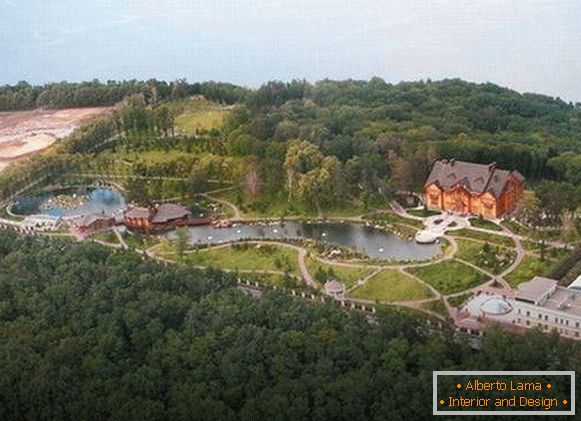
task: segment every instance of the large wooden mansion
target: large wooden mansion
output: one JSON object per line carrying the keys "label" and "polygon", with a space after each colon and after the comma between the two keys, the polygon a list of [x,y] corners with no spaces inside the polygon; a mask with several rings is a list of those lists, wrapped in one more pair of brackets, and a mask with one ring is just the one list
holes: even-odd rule
{"label": "large wooden mansion", "polygon": [[451,160],[439,160],[434,163],[433,168],[424,186],[424,198],[428,209],[450,211],[465,214],[479,215],[490,218],[499,218],[514,211],[522,195],[525,178],[517,171],[510,171],[498,169],[495,163],[487,165]]}

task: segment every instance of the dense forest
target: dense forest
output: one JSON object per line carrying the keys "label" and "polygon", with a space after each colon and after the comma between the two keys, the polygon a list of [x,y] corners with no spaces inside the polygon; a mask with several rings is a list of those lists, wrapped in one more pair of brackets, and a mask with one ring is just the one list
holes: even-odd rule
{"label": "dense forest", "polygon": [[113,81],[101,82],[97,80],[89,82],[75,83],[64,82],[47,84],[42,86],[33,86],[24,81],[12,86],[0,86],[0,111],[9,111],[26,110],[41,107],[52,109],[95,106],[107,106],[114,105],[130,95],[139,94],[144,96],[148,101],[153,103],[163,100],[173,100],[195,95],[203,95],[213,100],[230,104],[241,101],[247,95],[247,89],[235,86],[231,84],[211,82],[190,84],[183,80],[178,80],[170,83],[153,79],[146,81]]}
{"label": "dense forest", "polygon": [[431,418],[432,371],[446,369],[485,369],[544,370],[581,369],[578,345],[535,331],[519,337],[491,329],[478,352],[444,332],[432,333],[417,318],[389,309],[371,319],[330,305],[311,304],[276,293],[268,293],[256,300],[236,288],[233,277],[217,271],[198,271],[178,266],[166,267],[128,252],[113,251],[93,244],[74,245],[54,240],[22,237],[3,230],[0,239],[0,420],[231,420],[364,420],[418,420]]}

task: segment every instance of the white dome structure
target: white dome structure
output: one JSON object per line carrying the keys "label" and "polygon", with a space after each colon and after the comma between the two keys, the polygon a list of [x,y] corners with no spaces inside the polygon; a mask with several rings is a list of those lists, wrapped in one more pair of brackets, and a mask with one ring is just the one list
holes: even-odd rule
{"label": "white dome structure", "polygon": [[491,315],[502,315],[507,314],[512,311],[512,307],[507,301],[500,297],[491,297],[483,302],[480,306],[480,309],[483,313]]}

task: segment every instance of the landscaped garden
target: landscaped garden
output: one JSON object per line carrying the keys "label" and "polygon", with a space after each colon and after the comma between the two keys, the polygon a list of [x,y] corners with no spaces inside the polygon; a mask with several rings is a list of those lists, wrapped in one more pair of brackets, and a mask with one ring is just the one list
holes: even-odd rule
{"label": "landscaped garden", "polygon": [[460,230],[450,231],[449,234],[455,237],[462,237],[470,239],[477,240],[484,242],[492,243],[511,248],[516,247],[514,242],[511,237],[505,236],[486,233],[465,228]]}
{"label": "landscaped garden", "polygon": [[556,263],[548,259],[542,260],[536,256],[526,255],[516,269],[505,277],[505,279],[512,287],[516,287],[521,283],[531,280],[535,276],[541,276],[546,275],[555,264]]}
{"label": "landscaped garden", "polygon": [[429,289],[413,278],[397,270],[391,269],[385,269],[367,280],[365,284],[357,287],[349,293],[349,297],[381,302],[405,301],[426,299],[433,297]]}
{"label": "landscaped garden", "polygon": [[456,242],[458,245],[458,250],[456,257],[462,260],[466,261],[494,274],[500,274],[511,265],[516,256],[516,252],[512,249],[505,247],[488,243],[483,243],[479,241],[475,241],[462,238],[458,238]]}
{"label": "landscaped garden", "polygon": [[481,218],[471,218],[469,221],[471,226],[473,227],[491,230],[498,231],[502,231],[502,227],[499,225],[491,221]]}
{"label": "landscaped garden", "polygon": [[332,265],[321,262],[312,256],[308,256],[306,260],[308,272],[314,277],[314,279],[322,284],[329,279],[335,279],[345,284],[347,288],[353,286],[359,280],[364,278],[373,272],[373,269],[368,267],[353,267],[341,265]]}
{"label": "landscaped garden", "polygon": [[[300,275],[298,267],[298,255],[296,250],[288,247],[265,244],[242,243],[242,244],[220,247],[214,247],[193,251],[188,251],[183,254],[183,261],[188,264],[199,266],[221,268],[236,270],[246,270],[288,272],[296,275]],[[179,257],[175,252],[168,255],[177,260]]]}
{"label": "landscaped garden", "polygon": [[454,260],[448,260],[441,262],[426,266],[414,267],[410,267],[405,270],[418,277],[431,285],[439,291],[445,294],[451,294],[463,291],[477,286],[485,282],[488,278],[482,273],[473,268]]}

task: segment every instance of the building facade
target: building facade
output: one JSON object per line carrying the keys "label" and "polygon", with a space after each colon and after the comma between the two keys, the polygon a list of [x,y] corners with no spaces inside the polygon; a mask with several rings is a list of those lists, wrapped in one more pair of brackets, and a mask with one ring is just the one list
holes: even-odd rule
{"label": "building facade", "polygon": [[424,186],[424,197],[426,205],[430,209],[456,212],[462,214],[468,214],[490,218],[499,218],[514,211],[523,193],[525,178],[517,171],[510,171],[498,169],[495,163],[487,165],[450,160],[440,160],[435,162],[431,172]]}
{"label": "building facade", "polygon": [[561,336],[576,339],[581,339],[581,290],[558,286],[556,280],[537,276],[530,281],[524,283],[519,286],[513,302],[514,309],[513,316],[513,323],[519,327],[528,328],[536,327],[544,331],[556,330]]}

